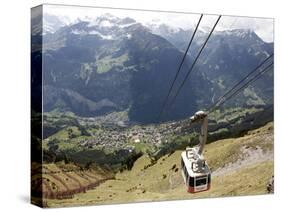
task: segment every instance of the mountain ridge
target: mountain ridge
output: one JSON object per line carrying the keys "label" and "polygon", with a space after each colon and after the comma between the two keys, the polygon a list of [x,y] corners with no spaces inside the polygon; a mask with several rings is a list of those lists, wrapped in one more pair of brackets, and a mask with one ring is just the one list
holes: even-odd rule
{"label": "mountain ridge", "polygon": [[[89,21],[78,21],[74,24],[66,25],[54,32],[44,34],[44,44],[43,49],[45,89],[44,103],[44,111],[48,112],[53,110],[70,111],[83,116],[97,116],[116,111],[124,111],[129,109],[130,120],[140,122],[157,122],[157,115],[163,102],[181,59],[184,53],[177,47],[171,38],[154,33],[147,27],[129,18],[123,19],[112,17],[100,17],[99,22],[94,24]],[[198,61],[190,78],[184,86],[171,111],[166,116],[166,120],[180,119],[192,114],[197,109],[208,106],[224,93],[227,88],[240,79],[273,51],[273,45],[263,42],[253,31],[237,29],[231,31],[215,33],[211,38]],[[273,74],[268,73],[263,80],[258,82],[256,87],[251,86],[230,105],[238,107],[242,103],[263,105],[271,103],[273,96]],[[195,40],[185,61],[179,77],[179,83],[188,69],[206,35],[201,32],[199,37]],[[174,39],[186,39],[184,31],[175,31],[183,33]],[[118,24],[109,24],[107,20],[112,20]],[[32,56],[36,57],[36,53]]]}

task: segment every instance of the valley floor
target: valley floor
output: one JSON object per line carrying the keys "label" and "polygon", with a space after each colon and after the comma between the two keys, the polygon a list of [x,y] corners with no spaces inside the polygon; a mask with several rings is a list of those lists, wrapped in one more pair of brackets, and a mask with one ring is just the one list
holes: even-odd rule
{"label": "valley floor", "polygon": [[207,145],[204,154],[212,171],[212,183],[210,191],[193,194],[187,194],[180,171],[180,157],[181,151],[177,151],[170,155],[167,155],[159,159],[156,164],[152,165],[149,157],[145,155],[138,159],[131,170],[116,174],[115,179],[107,181],[101,184],[93,190],[89,190],[85,193],[75,194],[73,199],[64,199],[60,200],[52,199],[44,199],[49,207],[56,207],[82,205],[91,205],[136,202],[172,200],[216,197],[236,196],[239,195],[255,195],[267,193],[266,186],[269,180],[274,173],[274,164],[273,123],[269,123],[263,127],[248,132],[245,136],[238,138],[223,139]]}

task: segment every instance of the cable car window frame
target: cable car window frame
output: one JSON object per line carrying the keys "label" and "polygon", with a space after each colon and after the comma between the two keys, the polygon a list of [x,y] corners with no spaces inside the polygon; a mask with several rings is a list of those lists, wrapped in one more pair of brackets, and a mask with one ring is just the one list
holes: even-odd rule
{"label": "cable car window frame", "polygon": [[[202,177],[195,179],[195,185],[196,187],[199,186],[207,185],[208,183],[208,177],[206,177],[208,176],[204,177],[200,178]],[[201,182],[201,184],[196,184],[200,181],[204,181],[203,183]]]}
{"label": "cable car window frame", "polygon": [[186,165],[182,157],[181,160],[181,164],[184,176],[185,176],[185,181],[188,186],[189,184],[189,179],[190,177],[186,167]]}
{"label": "cable car window frame", "polygon": [[194,187],[195,183],[194,184],[195,178],[196,177],[189,177],[189,184],[187,184],[191,187]]}

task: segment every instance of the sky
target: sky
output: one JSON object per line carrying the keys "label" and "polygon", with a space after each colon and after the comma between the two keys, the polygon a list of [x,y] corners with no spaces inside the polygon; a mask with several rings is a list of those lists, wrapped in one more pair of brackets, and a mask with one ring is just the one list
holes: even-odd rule
{"label": "sky", "polygon": [[[108,13],[121,18],[128,17],[135,19],[136,21],[144,24],[149,23],[161,23],[169,25],[177,28],[178,27],[185,29],[194,28],[198,21],[201,14],[189,13],[181,13],[167,12],[151,11],[129,10],[113,9],[109,9],[88,7],[84,7],[49,5],[45,5],[43,9],[44,13],[50,14],[62,17],[69,20],[70,23],[78,19],[83,19],[86,17],[94,18],[103,14]],[[218,24],[216,28],[216,31],[230,30],[235,29],[249,29],[255,31],[258,36],[262,39],[267,42],[272,42],[274,39],[274,20],[271,18],[245,17],[239,16],[227,16],[223,15]],[[215,22],[219,15],[212,15],[204,14],[203,18],[200,25],[200,30],[209,30],[213,26]]]}

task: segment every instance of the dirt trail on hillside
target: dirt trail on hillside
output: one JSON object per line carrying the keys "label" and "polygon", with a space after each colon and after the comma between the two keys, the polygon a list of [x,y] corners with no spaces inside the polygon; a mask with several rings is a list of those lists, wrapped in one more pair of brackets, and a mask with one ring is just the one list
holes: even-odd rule
{"label": "dirt trail on hillside", "polygon": [[[266,151],[266,152],[259,146],[254,147],[250,147],[245,145],[240,148],[242,155],[237,161],[227,164],[223,167],[218,168],[218,169],[213,172],[212,171],[212,176],[220,176],[230,174],[234,172],[239,170],[239,169],[259,163],[267,161],[273,161],[274,159],[274,152],[272,151]],[[265,135],[267,136],[263,136],[264,142],[272,142],[273,140],[273,135]]]}

